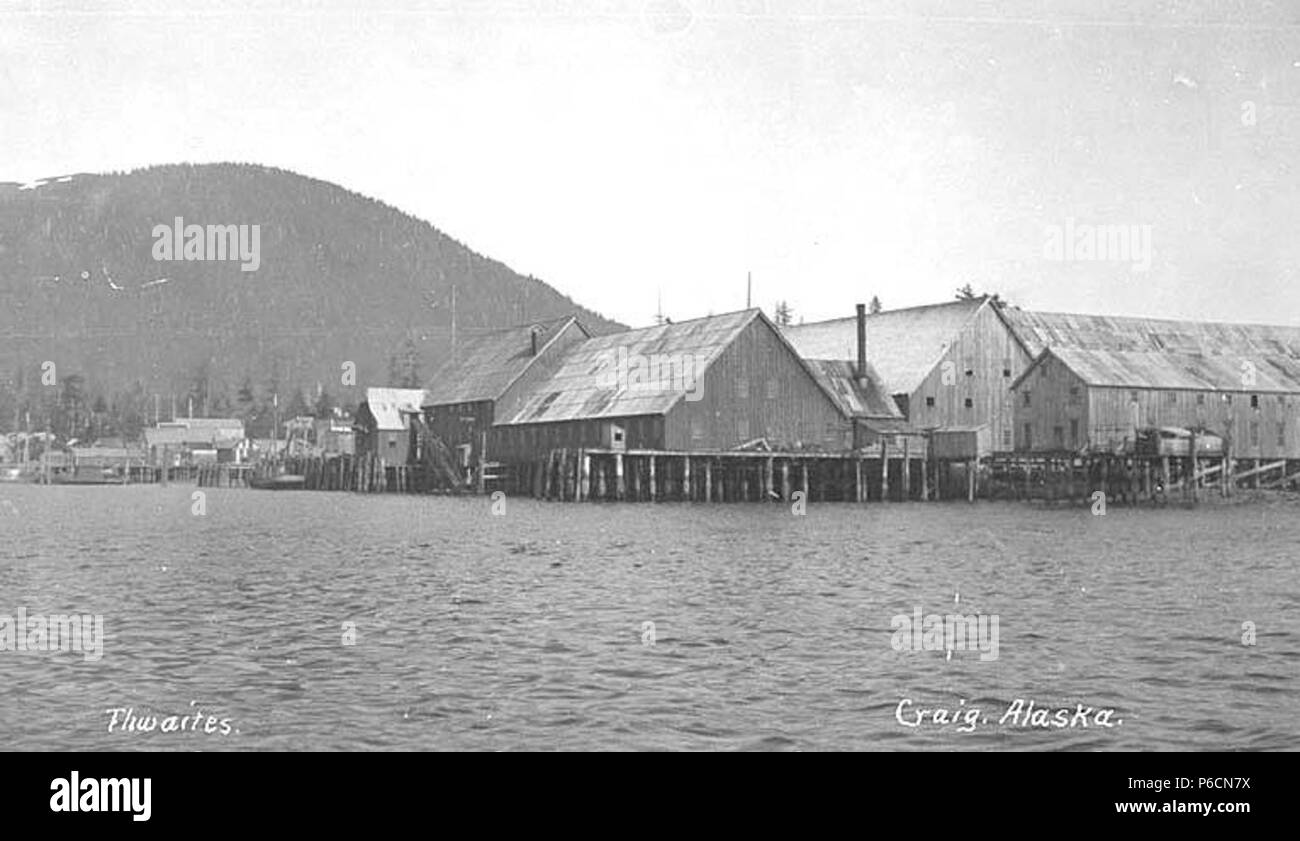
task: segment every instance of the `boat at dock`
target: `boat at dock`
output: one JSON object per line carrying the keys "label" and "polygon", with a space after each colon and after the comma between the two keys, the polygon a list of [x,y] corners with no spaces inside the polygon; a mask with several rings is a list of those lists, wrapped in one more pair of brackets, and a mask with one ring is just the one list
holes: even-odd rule
{"label": "boat at dock", "polygon": [[28,471],[19,465],[6,465],[0,467],[0,483],[28,483],[36,481],[35,475]]}
{"label": "boat at dock", "polygon": [[269,469],[255,470],[247,481],[248,487],[256,489],[277,490],[300,490],[305,488],[307,478],[301,474],[289,472],[283,464],[271,465]]}

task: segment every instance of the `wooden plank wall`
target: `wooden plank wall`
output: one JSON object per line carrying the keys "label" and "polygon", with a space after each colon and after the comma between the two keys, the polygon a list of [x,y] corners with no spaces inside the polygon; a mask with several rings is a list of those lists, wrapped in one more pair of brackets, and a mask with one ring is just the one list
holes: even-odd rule
{"label": "wooden plank wall", "polygon": [[[991,305],[987,303],[979,309],[954,340],[919,387],[907,397],[909,419],[918,429],[988,425],[994,451],[1010,451],[1015,443],[1015,409],[1010,386],[1033,361]],[[951,363],[952,376],[945,379],[945,363]],[[927,406],[927,398],[934,400],[934,406]]]}
{"label": "wooden plank wall", "polygon": [[753,439],[765,438],[777,449],[814,446],[837,452],[852,448],[852,426],[796,356],[766,322],[756,319],[748,325],[709,367],[698,387],[699,401],[682,400],[666,415],[665,448],[677,450],[728,450]]}

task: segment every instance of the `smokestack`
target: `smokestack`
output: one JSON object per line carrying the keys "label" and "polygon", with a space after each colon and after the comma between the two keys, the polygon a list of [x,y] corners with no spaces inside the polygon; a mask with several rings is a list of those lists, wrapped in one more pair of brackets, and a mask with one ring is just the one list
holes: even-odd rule
{"label": "smokestack", "polygon": [[867,380],[866,371],[866,305],[859,302],[856,306],[857,324],[857,363],[855,373],[860,385],[865,385]]}

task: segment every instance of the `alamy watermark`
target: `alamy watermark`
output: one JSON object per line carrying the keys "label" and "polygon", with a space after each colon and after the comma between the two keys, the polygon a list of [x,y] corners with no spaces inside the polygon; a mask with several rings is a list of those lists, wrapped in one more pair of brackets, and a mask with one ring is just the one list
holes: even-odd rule
{"label": "alamy watermark", "polygon": [[1063,225],[1050,224],[1045,227],[1043,254],[1045,259],[1058,262],[1091,261],[1129,262],[1133,271],[1144,272],[1150,268],[1152,259],[1152,231],[1150,225],[1132,225],[1116,224],[1106,225],[1076,224],[1074,217],[1068,217]]}
{"label": "alamy watermark", "polygon": [[241,261],[241,271],[256,271],[260,265],[260,225],[185,225],[183,218],[177,216],[173,225],[157,224],[152,231],[154,241],[152,256],[157,261]]}
{"label": "alamy watermark", "polygon": [[601,354],[597,381],[601,388],[622,392],[684,393],[686,401],[693,402],[703,399],[699,387],[706,363],[705,357],[687,352],[680,353],[636,354],[630,353],[627,347],[621,346]]}
{"label": "alamy watermark", "polygon": [[896,651],[980,651],[979,660],[986,661],[998,660],[999,618],[998,614],[925,614],[918,605],[911,616],[904,614],[895,615],[890,622],[892,627],[891,646]]}
{"label": "alamy watermark", "polygon": [[103,657],[103,615],[28,615],[25,608],[19,608],[15,616],[0,614],[0,652],[14,651],[20,653],[71,651],[81,651],[88,662],[98,661]]}

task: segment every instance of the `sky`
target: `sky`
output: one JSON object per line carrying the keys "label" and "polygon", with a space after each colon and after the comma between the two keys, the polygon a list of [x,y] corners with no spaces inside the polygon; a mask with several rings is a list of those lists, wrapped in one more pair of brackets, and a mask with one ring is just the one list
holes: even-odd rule
{"label": "sky", "polygon": [[742,308],[751,275],[754,303],[771,314],[777,301],[788,301],[798,321],[842,317],[875,295],[888,309],[944,301],[962,284],[1035,309],[1300,324],[1300,3],[1263,0],[909,0],[905,2],[733,0],[575,0],[208,2],[187,11],[165,2],[0,0],[0,181],[23,181],[75,172],[120,171],[162,163],[236,161],[274,166],[329,181],[396,206],[521,273],[535,275],[594,311],[635,326],[650,323],[659,305],[674,321]]}

